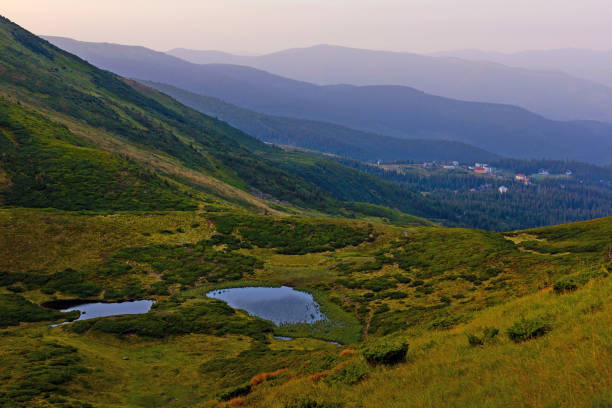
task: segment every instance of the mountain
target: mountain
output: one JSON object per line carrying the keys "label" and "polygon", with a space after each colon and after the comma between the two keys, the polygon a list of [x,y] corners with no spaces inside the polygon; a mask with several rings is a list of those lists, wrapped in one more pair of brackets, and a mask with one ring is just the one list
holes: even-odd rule
{"label": "mountain", "polygon": [[[435,53],[436,56],[452,57],[475,61],[490,61],[514,67],[518,67],[533,70],[550,70],[561,71],[573,76],[597,82],[612,88],[612,51],[577,49],[567,49],[539,50],[532,50],[513,53],[504,53],[475,50],[461,50]],[[209,59],[223,59],[223,54],[216,56],[212,54]]]}
{"label": "mountain", "polygon": [[[516,105],[550,118],[560,120],[574,120],[581,119],[605,121],[612,121],[612,89],[609,78],[605,83],[594,83],[601,75],[594,77],[582,75],[574,76],[588,68],[567,69],[566,73],[562,72],[571,56],[556,59],[557,64],[511,64],[507,59],[465,58],[462,53],[440,56],[358,49],[336,46],[320,45],[314,47],[291,49],[261,56],[236,56],[217,52],[174,49],[168,54],[199,64],[221,63],[249,66],[282,76],[323,85],[342,84],[365,85],[401,85],[415,88],[434,95],[463,100]],[[605,76],[610,74],[609,56],[587,58],[589,69],[599,69]],[[582,67],[586,62],[577,54],[569,66]],[[531,61],[532,54],[526,54],[523,59]]]}
{"label": "mountain", "polygon": [[452,140],[466,143],[499,155],[520,158],[548,158],[569,159],[599,163],[608,161],[612,150],[612,125],[596,122],[575,121],[571,122],[553,121],[514,106],[459,101],[430,95],[411,88],[399,86],[356,86],[348,85],[320,86],[288,79],[255,69],[243,66],[217,64],[199,65],[141,47],[132,47],[110,44],[83,43],[65,39],[51,39],[59,45],[98,66],[128,77],[168,84],[191,92],[221,99],[226,102],[259,112],[273,115],[329,122],[364,131],[397,137],[420,139]]}
{"label": "mountain", "polygon": [[143,83],[162,92],[203,113],[218,118],[267,143],[299,147],[366,161],[384,160],[389,161],[399,160],[426,161],[455,161],[467,162],[490,161],[496,159],[496,155],[463,143],[439,140],[416,140],[396,138],[363,132],[330,123],[262,114],[227,103],[219,99],[188,92],[166,84],[144,81]]}
{"label": "mountain", "polygon": [[2,116],[1,129],[2,160],[0,166],[2,201],[9,205],[58,208],[66,210],[140,210],[194,208],[207,203],[219,202],[267,212],[288,211],[285,206],[290,205],[337,213],[344,213],[342,201],[358,201],[381,205],[385,203],[397,209],[423,211],[433,218],[444,218],[443,212],[456,219],[454,209],[443,210],[436,204],[410,189],[395,185],[322,158],[287,152],[265,144],[223,122],[201,114],[152,89],[101,70],[18,27],[5,18],[0,23],[0,83]]}
{"label": "mountain", "polygon": [[[315,156],[288,152],[261,142],[219,120],[204,115],[151,88],[96,68],[0,17],[0,354],[1,358],[0,407],[92,408],[195,407],[343,408],[448,406],[467,407],[608,407],[612,402],[610,380],[612,324],[612,218],[508,233],[441,226],[374,203],[376,199],[460,218],[469,207],[442,206],[420,193]],[[590,183],[610,172],[587,165],[574,171]],[[219,300],[216,296],[251,293],[245,306]],[[277,326],[258,306],[279,316]],[[551,163],[550,171],[564,170],[566,162]],[[523,170],[538,168],[542,162],[531,162]],[[506,160],[508,166],[525,166],[523,162]],[[347,202],[348,197],[360,197],[362,202]]]}

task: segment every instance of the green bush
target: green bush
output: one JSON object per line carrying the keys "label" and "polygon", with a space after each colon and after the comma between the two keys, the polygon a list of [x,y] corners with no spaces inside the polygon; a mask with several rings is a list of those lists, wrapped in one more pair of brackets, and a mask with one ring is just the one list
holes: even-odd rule
{"label": "green bush", "polygon": [[472,346],[480,346],[493,340],[499,333],[499,329],[492,327],[484,327],[482,336],[478,336],[471,333],[467,334],[468,339],[468,343]]}
{"label": "green bush", "polygon": [[351,245],[357,245],[372,239],[374,235],[371,227],[363,228],[320,222],[310,222],[300,219],[277,219],[269,217],[241,216],[227,215],[216,215],[211,217],[219,234],[227,234],[238,233],[246,243],[263,248],[275,248],[277,253],[286,254],[303,254],[317,252],[331,251]]}
{"label": "green bush", "polygon": [[367,376],[370,370],[366,363],[360,362],[350,364],[343,366],[339,369],[334,371],[327,377],[326,376],[326,381],[333,383],[337,383],[349,385],[355,384],[359,382]]}
{"label": "green bush", "polygon": [[[4,393],[0,392],[0,406],[14,407],[31,406],[47,406],[46,404],[40,405],[40,401],[36,404],[25,403],[41,397],[49,397],[51,393],[66,392],[64,388],[80,374],[91,371],[81,364],[82,360],[76,348],[56,343],[41,342],[36,345],[35,349],[23,350],[15,354],[22,358],[22,367],[24,374],[14,382],[7,386]],[[5,404],[4,397],[14,404]]]}
{"label": "green bush", "polygon": [[470,333],[467,334],[468,339],[468,343],[472,346],[477,346],[484,345],[484,342],[482,338]]}
{"label": "green bush", "polygon": [[391,365],[403,362],[405,361],[409,345],[405,340],[396,338],[384,337],[370,340],[363,345],[361,351],[365,359],[371,364],[378,364]]}
{"label": "green bush", "polygon": [[79,312],[64,313],[51,309],[40,306],[30,302],[20,295],[14,294],[0,294],[0,328],[16,325],[22,322],[54,321],[60,319],[75,319],[79,316]]}
{"label": "green bush", "polygon": [[[161,274],[164,287],[173,284],[192,285],[204,278],[209,282],[229,281],[242,279],[243,275],[253,273],[255,269],[263,267],[263,263],[254,257],[231,251],[235,249],[244,248],[243,243],[235,238],[217,235],[208,240],[203,240],[195,244],[173,245],[160,245],[144,247],[134,247],[124,248],[116,252],[110,262],[112,264],[134,261],[147,264],[155,271]],[[158,285],[150,290],[165,292],[163,286]],[[228,247],[222,250],[214,249],[219,244],[224,244]]]}
{"label": "green bush", "polygon": [[507,331],[508,337],[515,342],[522,342],[542,336],[552,330],[552,327],[547,318],[541,317],[538,317],[530,319],[523,318],[512,325]]}
{"label": "green bush", "polygon": [[604,269],[595,269],[593,270],[584,270],[578,273],[571,276],[567,276],[563,277],[556,281],[553,288],[556,293],[561,294],[573,291],[586,284],[591,280],[596,278],[608,276],[609,272]]}
{"label": "green bush", "polygon": [[554,287],[554,292],[560,294],[570,292],[576,290],[578,287],[578,283],[571,277],[564,277],[555,282]]}
{"label": "green bush", "polygon": [[172,335],[195,333],[220,335],[229,334],[239,334],[249,336],[258,339],[262,339],[273,330],[273,323],[262,320],[249,318],[237,312],[222,301],[207,299],[207,300],[179,308],[176,312],[171,313],[163,312],[151,312],[144,314],[77,321],[67,328],[72,331],[78,333],[83,333],[89,330],[115,334],[119,336],[134,334],[145,337],[162,338]]}
{"label": "green bush", "polygon": [[361,286],[366,289],[376,292],[379,292],[383,290],[392,289],[397,287],[396,283],[383,277],[376,277],[367,280],[363,282]]}
{"label": "green bush", "polygon": [[298,399],[285,405],[285,408],[341,408],[342,404],[338,403],[326,402],[316,400],[311,397],[302,397]]}
{"label": "green bush", "polygon": [[226,401],[238,397],[248,395],[251,391],[252,387],[251,383],[244,383],[246,384],[239,385],[231,388],[219,394],[219,400]]}

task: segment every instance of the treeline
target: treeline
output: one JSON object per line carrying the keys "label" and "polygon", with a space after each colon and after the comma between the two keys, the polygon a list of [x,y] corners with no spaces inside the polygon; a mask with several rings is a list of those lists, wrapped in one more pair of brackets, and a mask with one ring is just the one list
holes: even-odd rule
{"label": "treeline", "polygon": [[[468,173],[419,169],[409,170],[404,174],[352,160],[339,159],[342,163],[365,172],[422,192],[432,201],[442,208],[457,211],[442,217],[453,225],[460,225],[491,230],[506,230],[521,229],[576,221],[608,216],[612,216],[612,168],[576,162],[541,160],[526,161],[522,160],[506,159],[491,163],[492,166],[512,172],[530,174],[546,168],[552,174],[565,174],[566,170],[572,170],[571,177],[547,177],[539,178],[531,185],[524,185],[509,178],[489,177]],[[498,188],[503,185],[509,188],[508,193],[500,195]]]}

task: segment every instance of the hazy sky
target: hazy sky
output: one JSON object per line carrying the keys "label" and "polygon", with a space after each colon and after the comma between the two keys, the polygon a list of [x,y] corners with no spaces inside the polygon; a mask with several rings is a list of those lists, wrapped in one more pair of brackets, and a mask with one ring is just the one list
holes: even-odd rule
{"label": "hazy sky", "polygon": [[181,47],[201,49],[217,49],[233,52],[260,53],[324,43],[376,49],[423,52],[470,48],[504,51],[569,47],[599,49],[612,49],[612,0],[171,0],[0,0],[0,13],[37,34],[58,35],[89,41],[101,41],[142,45],[159,50]]}

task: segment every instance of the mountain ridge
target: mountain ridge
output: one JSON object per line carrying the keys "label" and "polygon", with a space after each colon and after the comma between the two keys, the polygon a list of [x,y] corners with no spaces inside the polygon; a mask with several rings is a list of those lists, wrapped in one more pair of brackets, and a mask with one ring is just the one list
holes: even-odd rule
{"label": "mountain ridge", "polygon": [[258,56],[238,56],[206,51],[175,49],[168,53],[195,63],[225,63],[251,66],[282,76],[323,85],[346,83],[357,85],[401,85],[416,88],[431,94],[460,100],[517,105],[555,120],[576,120],[585,119],[605,121],[612,121],[611,105],[612,89],[609,84],[603,84],[587,77],[579,77],[549,66],[537,67],[510,65],[497,60],[462,58],[451,53],[435,54],[423,54],[362,49],[324,44],[310,47],[295,48]]}
{"label": "mountain ridge", "polygon": [[491,153],[463,143],[440,140],[410,139],[402,139],[363,132],[330,123],[261,114],[224,102],[220,99],[202,96],[164,84],[142,81],[147,85],[166,93],[183,103],[205,114],[217,117],[246,132],[268,143],[295,146],[367,161],[383,160],[387,161],[400,160],[427,161],[453,161],[470,162],[489,161],[499,157]]}
{"label": "mountain ridge", "polygon": [[607,161],[612,148],[612,124],[579,121],[571,122],[552,121],[515,106],[459,101],[426,94],[422,91],[400,86],[353,86],[347,85],[319,86],[276,76],[267,72],[242,66],[217,64],[203,65],[192,64],[161,53],[139,48],[123,48],[119,45],[105,46],[100,51],[95,44],[86,43],[82,50],[80,42],[72,40],[63,46],[106,69],[114,70],[125,76],[167,84],[196,93],[221,99],[229,103],[262,113],[328,122],[360,130],[389,136],[417,139],[442,139],[460,141],[503,156],[523,158],[564,158],[601,163]]}

